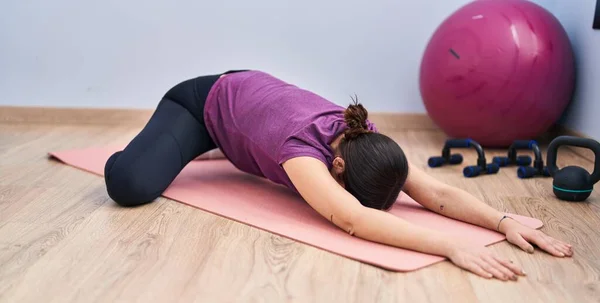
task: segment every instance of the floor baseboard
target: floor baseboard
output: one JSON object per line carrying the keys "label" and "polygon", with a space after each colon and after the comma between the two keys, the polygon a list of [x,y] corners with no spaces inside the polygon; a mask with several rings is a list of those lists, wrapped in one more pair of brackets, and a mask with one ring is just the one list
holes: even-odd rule
{"label": "floor baseboard", "polygon": [[142,109],[125,109],[103,108],[72,108],[50,107],[32,107],[10,106],[0,106],[0,123],[19,123],[42,124],[70,124],[93,125],[123,125],[127,126],[144,125],[148,120],[154,110]]}
{"label": "floor baseboard", "polygon": [[[0,123],[55,124],[117,126],[143,127],[152,115],[153,109],[100,108],[33,107],[13,106],[0,106]],[[380,113],[374,112],[368,118],[380,128],[389,131],[418,130],[435,131],[441,131],[426,113]],[[586,135],[558,124],[541,137],[545,143],[560,135],[568,135],[580,137],[587,137]],[[590,151],[577,148],[572,148],[576,153],[590,161],[594,161],[594,154]]]}
{"label": "floor baseboard", "polygon": [[[40,107],[0,106],[0,123],[19,123],[42,124],[65,124],[131,126],[142,126],[148,121],[154,111],[150,109],[130,109],[108,108],[74,108]],[[438,130],[438,128],[426,114],[416,113],[371,113],[369,119],[380,127],[389,130]]]}

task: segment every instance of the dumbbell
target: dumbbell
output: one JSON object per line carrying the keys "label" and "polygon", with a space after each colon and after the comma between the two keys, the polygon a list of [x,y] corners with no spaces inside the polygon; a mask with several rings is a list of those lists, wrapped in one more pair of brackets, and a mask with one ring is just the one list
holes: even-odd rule
{"label": "dumbbell", "polygon": [[451,154],[451,149],[458,148],[475,148],[478,154],[477,165],[468,166],[463,169],[463,175],[468,178],[475,177],[484,174],[496,174],[499,170],[499,166],[494,163],[487,164],[487,161],[483,149],[480,144],[473,140],[468,138],[466,139],[451,139],[447,140],[442,150],[442,156],[429,157],[428,164],[431,167],[439,167],[447,164],[454,165],[462,163],[463,159],[462,154]]}
{"label": "dumbbell", "polygon": [[446,141],[444,146],[442,150],[442,156],[433,156],[428,159],[428,165],[433,168],[438,167],[445,165],[457,165],[462,163],[463,159],[462,154],[451,154],[451,149],[458,148],[465,148],[469,147],[469,142],[465,139],[450,139]]}
{"label": "dumbbell", "polygon": [[526,155],[524,156],[518,156],[517,153],[518,150],[529,150],[533,149],[531,145],[536,141],[524,140],[516,140],[510,145],[508,149],[508,153],[507,157],[501,157],[499,156],[493,157],[492,162],[497,164],[501,167],[512,166],[510,165],[525,166],[529,166],[532,161],[531,157]]}
{"label": "dumbbell", "polygon": [[[502,167],[511,165],[515,165],[519,166],[517,170],[517,176],[520,178],[531,178],[537,176],[542,176],[546,177],[550,176],[548,170],[544,165],[544,161],[537,143],[535,140],[515,140],[508,149],[508,157],[494,157],[492,161]],[[529,166],[531,163],[531,157],[527,156],[517,156],[517,150],[529,150],[533,151],[535,159],[533,162],[533,166]]]}
{"label": "dumbbell", "polygon": [[518,178],[531,178],[537,176],[546,177],[550,177],[550,173],[548,167],[544,165],[544,160],[538,145],[536,141],[530,141],[530,149],[533,151],[535,159],[534,158],[533,166],[520,166],[517,171]]}

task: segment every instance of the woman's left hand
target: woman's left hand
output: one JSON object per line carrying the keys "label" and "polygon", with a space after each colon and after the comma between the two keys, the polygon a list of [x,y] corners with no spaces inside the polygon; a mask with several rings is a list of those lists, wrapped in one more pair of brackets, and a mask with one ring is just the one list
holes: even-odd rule
{"label": "woman's left hand", "polygon": [[533,243],[543,250],[557,257],[570,257],[574,253],[571,245],[547,235],[541,231],[525,226],[514,220],[510,219],[511,220],[504,220],[500,229],[506,236],[507,240],[511,243],[530,253],[534,253]]}

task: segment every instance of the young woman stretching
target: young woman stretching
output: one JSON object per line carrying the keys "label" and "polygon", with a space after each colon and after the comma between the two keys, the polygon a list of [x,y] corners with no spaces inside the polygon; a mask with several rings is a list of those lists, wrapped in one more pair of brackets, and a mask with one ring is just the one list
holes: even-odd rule
{"label": "young woman stretching", "polygon": [[105,180],[109,196],[121,206],[134,206],[148,203],[159,197],[189,162],[212,150],[218,149],[241,171],[266,178],[296,192],[320,214],[347,233],[368,240],[449,258],[456,265],[484,277],[512,280],[525,273],[514,263],[494,255],[487,248],[472,245],[463,239],[451,238],[442,233],[414,225],[386,212],[398,198],[401,190],[425,207],[442,215],[504,233],[509,242],[532,254],[534,250],[532,243],[556,257],[572,256],[571,246],[511,219],[464,191],[439,182],[408,162],[400,146],[390,138],[380,133],[367,118],[367,110],[356,102],[345,109],[319,96],[260,71],[230,71],[223,74],[204,76],[182,82],[167,92],[147,124],[125,149],[112,155],[105,165]]}

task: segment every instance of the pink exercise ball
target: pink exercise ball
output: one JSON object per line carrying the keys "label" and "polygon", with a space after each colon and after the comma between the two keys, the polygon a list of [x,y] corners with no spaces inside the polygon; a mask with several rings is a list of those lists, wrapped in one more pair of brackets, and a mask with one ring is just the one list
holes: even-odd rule
{"label": "pink exercise ball", "polygon": [[470,138],[487,147],[507,147],[515,140],[534,139],[545,132],[559,120],[572,98],[575,81],[575,61],[571,45],[565,30],[552,14],[537,4],[524,0],[476,0],[465,5],[451,15],[435,30],[424,52],[420,68],[420,89],[426,111],[431,118],[450,138]]}

